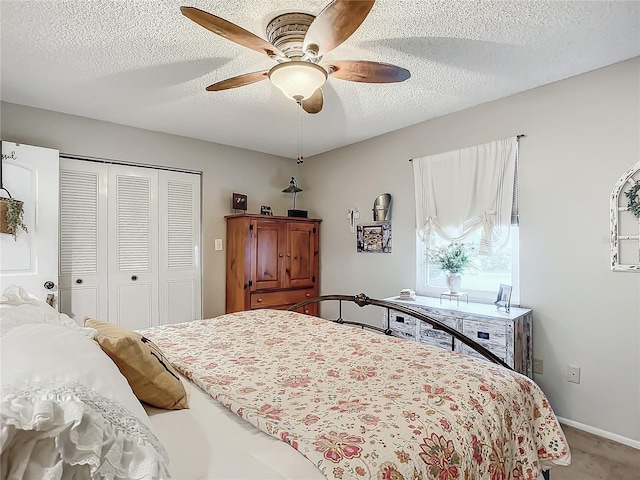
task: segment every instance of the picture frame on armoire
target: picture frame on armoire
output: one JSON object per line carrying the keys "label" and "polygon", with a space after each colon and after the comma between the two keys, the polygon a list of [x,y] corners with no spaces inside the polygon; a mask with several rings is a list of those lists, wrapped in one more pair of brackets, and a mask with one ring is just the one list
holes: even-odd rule
{"label": "picture frame on armoire", "polygon": [[247,195],[242,194],[238,193],[232,193],[232,208],[234,213],[239,210],[246,212],[247,208]]}

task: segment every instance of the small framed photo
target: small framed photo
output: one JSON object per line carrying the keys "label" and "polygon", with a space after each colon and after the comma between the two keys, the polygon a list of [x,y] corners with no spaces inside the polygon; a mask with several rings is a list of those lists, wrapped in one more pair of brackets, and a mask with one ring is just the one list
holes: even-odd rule
{"label": "small framed photo", "polygon": [[260,213],[263,215],[269,215],[269,216],[273,215],[271,207],[266,205],[263,205],[262,204]]}
{"label": "small framed photo", "polygon": [[232,198],[232,209],[235,210],[241,210],[246,211],[247,209],[247,195],[242,194],[238,193],[233,193]]}
{"label": "small framed photo", "polygon": [[497,299],[494,303],[498,308],[505,308],[505,312],[508,313],[510,312],[510,304],[511,300],[512,286],[507,285],[503,284],[500,284]]}

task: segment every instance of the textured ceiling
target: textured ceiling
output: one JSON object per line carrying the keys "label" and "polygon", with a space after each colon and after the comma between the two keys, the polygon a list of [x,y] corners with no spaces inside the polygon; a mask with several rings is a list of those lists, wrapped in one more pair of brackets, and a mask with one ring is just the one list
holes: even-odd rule
{"label": "textured ceiling", "polygon": [[180,14],[180,5],[194,6],[228,20],[265,39],[265,25],[277,14],[295,10],[317,15],[329,0],[245,0],[13,1],[1,0],[1,94],[4,101],[190,137],[295,158],[299,125],[302,118],[306,157],[640,55],[640,3],[636,1],[484,1],[378,0],[360,28],[344,43],[326,55],[324,60],[366,60],[390,63],[409,69],[412,75],[406,82],[394,84],[370,84],[349,82],[330,77],[324,89],[325,107],[318,115],[299,114],[297,106],[267,81],[221,92],[206,92],[204,87],[226,78],[269,68],[276,63],[264,55],[217,36]]}

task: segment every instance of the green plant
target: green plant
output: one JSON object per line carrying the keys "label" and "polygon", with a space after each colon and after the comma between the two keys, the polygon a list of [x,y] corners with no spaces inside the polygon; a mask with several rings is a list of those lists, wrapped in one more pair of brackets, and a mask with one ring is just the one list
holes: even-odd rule
{"label": "green plant", "polygon": [[470,264],[471,260],[469,256],[470,245],[462,243],[453,242],[447,246],[429,247],[427,255],[429,261],[438,265],[441,270],[453,273],[460,273]]}
{"label": "green plant", "polygon": [[640,181],[635,183],[635,184],[629,191],[625,192],[625,196],[627,197],[628,201],[628,209],[636,218],[640,218]]}
{"label": "green plant", "polygon": [[23,206],[23,202],[21,201],[10,198],[2,198],[1,201],[6,205],[6,214],[5,216],[7,233],[10,233],[17,242],[17,235],[20,229],[25,232],[29,232],[23,218],[24,214]]}

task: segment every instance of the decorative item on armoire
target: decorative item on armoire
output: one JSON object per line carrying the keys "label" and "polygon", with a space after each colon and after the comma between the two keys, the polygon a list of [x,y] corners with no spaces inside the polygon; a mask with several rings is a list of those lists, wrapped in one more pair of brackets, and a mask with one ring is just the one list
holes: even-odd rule
{"label": "decorative item on armoire", "polygon": [[260,213],[263,215],[272,216],[273,214],[271,207],[267,205],[263,205],[262,204]]}
{"label": "decorative item on armoire", "polygon": [[239,209],[242,213],[246,212],[247,208],[247,195],[242,194],[238,193],[233,193],[232,198],[232,209],[236,214]]}
{"label": "decorative item on armoire", "polygon": [[615,184],[610,197],[610,229],[611,271],[640,272],[640,237],[638,233],[640,228],[640,162],[637,162],[626,171]]}
{"label": "decorative item on armoire", "polygon": [[299,188],[296,179],[292,176],[288,187],[282,190],[283,193],[293,193],[293,209],[288,210],[288,217],[295,217],[308,218],[308,210],[300,210],[296,209],[296,199],[297,193],[302,192],[304,189]]}

